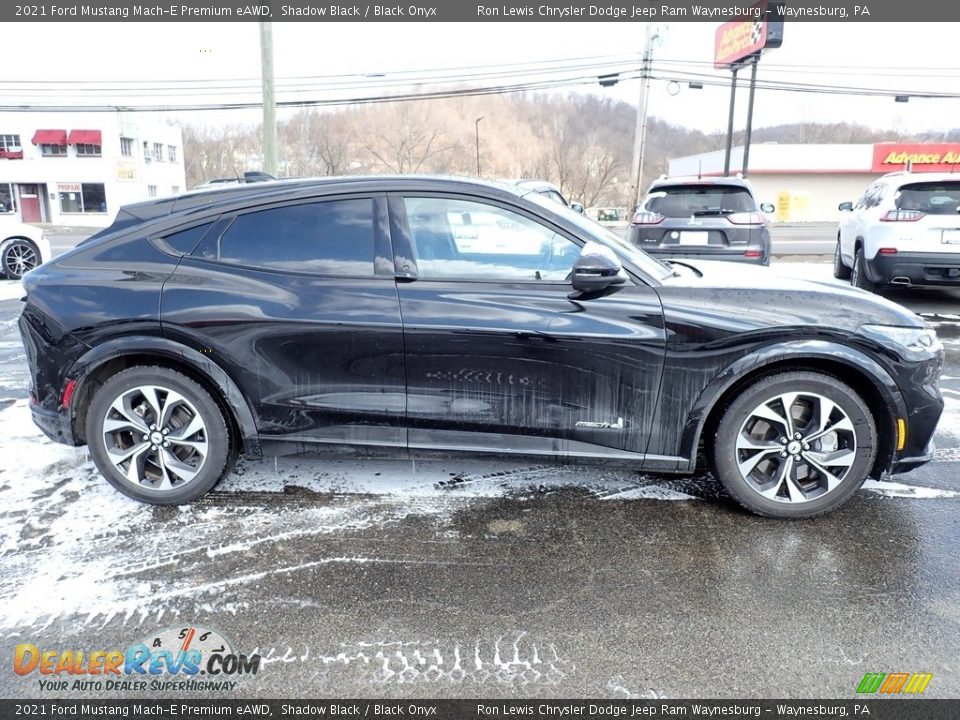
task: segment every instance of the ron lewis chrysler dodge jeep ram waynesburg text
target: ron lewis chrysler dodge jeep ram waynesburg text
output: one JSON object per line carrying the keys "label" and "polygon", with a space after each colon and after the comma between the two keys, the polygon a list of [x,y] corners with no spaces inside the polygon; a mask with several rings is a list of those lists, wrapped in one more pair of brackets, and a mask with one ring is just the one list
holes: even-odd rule
{"label": "ron lewis chrysler dodge jeep ram waynesburg text", "polygon": [[868,476],[909,470],[933,457],[931,438],[944,405],[937,385],[944,351],[934,332],[910,311],[857,289],[782,279],[768,269],[697,260],[660,262],[559,203],[517,186],[421,177],[357,177],[244,184],[127,206],[111,227],[27,275],[20,327],[31,371],[33,418],[48,436],[65,444],[87,444],[100,471],[119,491],[148,503],[190,502],[214,486],[236,454],[299,452],[307,448],[419,453],[433,450],[524,455],[628,464],[644,472],[691,473],[702,456],[735,500],[756,513],[784,517],[812,516],[834,509],[850,497]]}

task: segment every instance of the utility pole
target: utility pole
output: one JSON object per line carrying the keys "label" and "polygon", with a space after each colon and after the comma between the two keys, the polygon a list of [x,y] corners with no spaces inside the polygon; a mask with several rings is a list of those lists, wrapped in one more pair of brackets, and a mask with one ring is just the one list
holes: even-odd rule
{"label": "utility pole", "polygon": [[271,175],[277,175],[277,152],[276,107],[273,62],[272,23],[262,21],[259,23],[260,31],[261,67],[262,79],[263,130],[262,137],[263,164],[262,171]]}
{"label": "utility pole", "polygon": [[650,23],[646,23],[645,42],[641,71],[641,85],[634,140],[635,141],[632,180],[633,178],[632,196],[634,200],[634,207],[640,203],[643,194],[642,175],[645,147],[645,139],[647,124],[647,112],[652,55],[652,47],[654,36]]}
{"label": "utility pole", "polygon": [[476,147],[476,174],[478,178],[481,177],[480,149],[479,134],[479,122],[484,119],[485,116],[481,116],[475,119]]}

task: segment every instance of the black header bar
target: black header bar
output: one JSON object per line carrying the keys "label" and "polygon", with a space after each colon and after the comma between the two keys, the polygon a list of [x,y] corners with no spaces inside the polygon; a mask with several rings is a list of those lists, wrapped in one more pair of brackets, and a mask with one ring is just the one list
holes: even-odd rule
{"label": "black header bar", "polygon": [[[585,2],[581,0],[483,0],[434,0],[426,2],[363,2],[311,0],[252,0],[248,5],[241,1],[195,0],[188,2],[117,0],[92,0],[86,3],[64,0],[59,2],[3,3],[0,9],[1,22],[200,22],[207,21],[254,22],[265,20],[280,22],[334,22],[349,21],[372,22],[512,22],[516,21],[561,22],[700,22],[721,23],[757,14],[758,0],[622,0]],[[788,22],[939,22],[960,20],[960,3],[937,0],[918,0],[908,3],[897,0],[787,0],[784,19]],[[905,42],[919,41],[905,30]]]}

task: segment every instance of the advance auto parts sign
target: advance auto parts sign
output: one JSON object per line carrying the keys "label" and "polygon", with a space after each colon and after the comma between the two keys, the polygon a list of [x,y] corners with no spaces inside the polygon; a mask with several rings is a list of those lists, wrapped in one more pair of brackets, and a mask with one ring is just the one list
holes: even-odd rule
{"label": "advance auto parts sign", "polygon": [[909,161],[914,172],[960,172],[960,144],[953,143],[933,144],[909,144],[887,143],[874,145],[872,171],[883,173],[904,170]]}

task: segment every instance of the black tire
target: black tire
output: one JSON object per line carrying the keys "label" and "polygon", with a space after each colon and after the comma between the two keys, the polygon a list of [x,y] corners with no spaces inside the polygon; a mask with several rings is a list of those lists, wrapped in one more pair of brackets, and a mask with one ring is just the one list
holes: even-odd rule
{"label": "black tire", "polygon": [[10,238],[0,243],[0,270],[7,279],[18,280],[29,271],[40,265],[41,259],[39,249],[31,242],[23,238]]}
{"label": "black tire", "polygon": [[849,280],[851,276],[851,270],[842,262],[840,241],[838,237],[835,254],[833,269],[833,276],[838,279],[845,280]]}
{"label": "black tire", "polygon": [[[876,423],[866,403],[853,389],[833,377],[819,373],[797,371],[767,376],[744,389],[724,411],[712,439],[711,458],[714,471],[730,495],[746,509],[763,516],[781,518],[804,518],[818,516],[838,509],[861,487],[873,466],[877,445]],[[796,429],[814,430],[807,435],[815,435],[816,428],[803,421],[804,406],[812,403],[816,395],[836,404],[837,410],[831,410],[839,428],[840,413],[844,414],[853,430],[834,433],[835,451],[847,450],[852,460],[845,471],[828,466],[840,481],[830,490],[825,476],[812,469],[805,454],[797,466],[797,475],[803,470],[806,475],[799,482],[806,490],[797,500],[781,497],[766,497],[760,493],[764,486],[750,473],[764,471],[767,466],[776,466],[769,477],[776,477],[784,467],[793,468],[792,458],[782,459],[780,451],[767,451],[767,457],[747,473],[749,479],[741,473],[740,463],[748,463],[754,451],[737,447],[738,438],[747,437],[740,433],[766,427],[755,413],[762,406],[776,408],[779,396],[790,393],[800,393],[793,412],[800,411]],[[772,434],[766,442],[779,447],[781,432],[775,422],[765,425]],[[822,457],[826,451],[814,448],[810,455]],[[816,423],[819,415],[810,415],[810,422]],[[788,488],[779,485],[788,496]],[[812,497],[806,500],[806,492]]]}
{"label": "black tire", "polygon": [[[146,503],[162,505],[175,505],[189,503],[207,493],[227,471],[231,457],[229,431],[222,411],[207,391],[190,378],[171,369],[153,366],[136,366],[117,373],[96,390],[87,412],[86,437],[94,463],[110,484],[125,495]],[[156,419],[145,396],[138,406],[131,405],[131,412],[122,414],[110,409],[113,403],[127,397],[137,397],[140,389],[154,387],[154,395],[162,412],[170,403],[172,416],[167,422],[170,434],[155,445],[149,427]],[[122,465],[116,465],[109,455],[108,444],[121,453],[132,448],[149,446],[133,454],[142,460],[142,470],[132,473],[139,477],[136,483],[124,474]],[[104,434],[109,409],[114,423],[132,429],[134,425],[124,420],[135,414],[145,424],[143,440],[139,431],[123,429],[111,432],[109,439]],[[190,430],[189,423],[197,418],[201,424],[199,430],[180,440],[173,440],[176,433]],[[170,391],[179,394],[183,402],[170,402]],[[164,478],[170,479],[169,487],[161,487]],[[127,461],[128,472],[134,461]],[[203,446],[202,454],[195,448]],[[157,433],[166,428],[158,427]]]}
{"label": "black tire", "polygon": [[873,292],[875,288],[875,284],[866,276],[866,263],[864,255],[863,248],[859,247],[856,251],[854,262],[850,277],[851,285],[869,292]]}

